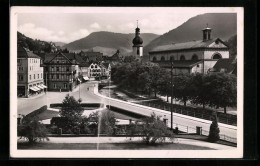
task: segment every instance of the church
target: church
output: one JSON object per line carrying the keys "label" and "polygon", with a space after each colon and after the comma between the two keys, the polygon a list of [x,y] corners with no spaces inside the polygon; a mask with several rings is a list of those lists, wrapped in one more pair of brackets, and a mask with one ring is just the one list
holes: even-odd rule
{"label": "church", "polygon": [[202,30],[202,40],[195,40],[187,42],[181,43],[174,43],[166,45],[158,46],[153,49],[149,52],[149,59],[151,62],[158,63],[161,67],[171,70],[169,69],[173,68],[173,72],[174,74],[197,73],[195,72],[202,73],[208,73],[213,67],[219,59],[225,58],[229,59],[229,49],[225,42],[218,38],[214,39],[211,38],[211,33],[212,29],[208,27]]}

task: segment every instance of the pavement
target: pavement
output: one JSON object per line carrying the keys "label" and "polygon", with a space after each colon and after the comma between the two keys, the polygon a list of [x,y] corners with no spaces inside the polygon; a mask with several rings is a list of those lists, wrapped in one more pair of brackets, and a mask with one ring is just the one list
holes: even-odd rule
{"label": "pavement", "polygon": [[[154,112],[158,116],[164,117],[164,114],[168,120],[168,126],[170,125],[170,121],[171,117],[170,112],[162,110],[141,105],[110,98],[101,95],[98,92],[97,82],[94,81],[90,82],[82,83],[78,91],[68,92],[47,92],[47,94],[33,100],[23,99],[18,98],[18,114],[23,114],[25,115],[39,108],[44,105],[49,106],[50,103],[61,103],[67,94],[69,94],[77,99],[82,97],[82,103],[104,103],[105,105],[109,105],[128,110],[142,115],[149,116]],[[202,127],[203,130],[209,131],[210,126],[212,122],[205,120],[175,113],[173,113],[173,123],[189,127],[194,129],[198,126]],[[224,134],[230,137],[237,137],[237,128],[234,126],[219,123],[220,134]],[[78,92],[80,88],[80,93]]]}
{"label": "pavement", "polygon": [[[46,141],[46,143],[91,143],[95,144],[104,143],[140,143],[141,141],[141,137],[134,137],[130,139],[131,138],[121,137],[49,137],[49,141]],[[206,147],[218,150],[235,150],[236,148],[237,147],[232,147],[230,146],[213,143],[211,143],[203,141],[188,139],[181,138],[177,138],[173,141],[166,139],[166,142],[169,143],[184,144],[188,145],[192,145],[202,147]],[[27,141],[24,139],[18,139],[18,142],[22,143]]]}

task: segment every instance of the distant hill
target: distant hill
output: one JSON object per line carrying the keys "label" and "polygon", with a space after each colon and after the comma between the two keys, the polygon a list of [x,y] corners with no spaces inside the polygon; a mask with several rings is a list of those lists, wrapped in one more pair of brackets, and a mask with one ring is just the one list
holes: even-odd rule
{"label": "distant hill", "polygon": [[237,54],[237,35],[233,35],[235,36],[230,37],[226,42],[229,47],[230,53],[230,58],[233,59],[234,59]]}
{"label": "distant hill", "polygon": [[62,47],[63,46],[67,44],[68,43],[60,42],[53,42],[55,45],[56,46]]}
{"label": "distant hill", "polygon": [[236,13],[206,13],[208,14],[204,14],[193,17],[178,27],[164,34],[150,42],[149,44],[144,47],[144,55],[148,55],[148,52],[155,47],[161,45],[169,44],[174,42],[175,43],[184,42],[194,40],[202,40],[202,29],[206,28],[206,27],[208,23],[208,27],[212,28],[212,38],[216,38],[217,37],[223,39],[221,40],[226,40],[237,33],[237,24]]}
{"label": "distant hill", "polygon": [[36,51],[51,52],[52,48],[51,44],[48,42],[35,39],[30,38],[26,36],[19,32],[17,32],[17,44],[23,47],[27,48],[32,51]]}
{"label": "distant hill", "polygon": [[[62,47],[62,48],[66,48],[71,51],[76,51],[92,49],[94,47],[98,47],[114,49],[118,49],[122,52],[128,52],[132,51],[132,41],[134,37],[134,34],[126,34],[109,32],[101,31],[99,32],[94,32],[84,38],[74,41],[63,46]],[[142,37],[144,42],[143,44],[144,46],[157,37],[158,37],[158,35],[150,33],[141,33],[141,37]]]}

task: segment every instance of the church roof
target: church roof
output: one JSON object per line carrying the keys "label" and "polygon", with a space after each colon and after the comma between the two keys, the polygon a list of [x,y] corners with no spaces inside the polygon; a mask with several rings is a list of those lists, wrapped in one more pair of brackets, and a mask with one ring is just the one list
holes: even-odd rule
{"label": "church roof", "polygon": [[[175,60],[177,61],[173,61],[173,68],[190,68],[200,63],[202,63],[202,61],[200,60],[183,60],[185,61]],[[160,67],[167,68],[171,68],[171,62],[169,61],[163,61],[165,62],[160,61],[158,62],[154,62],[157,63],[158,63]]]}
{"label": "church roof", "polygon": [[192,49],[199,48],[203,48],[207,47],[213,42],[217,40],[218,40],[223,43],[225,42],[221,41],[218,37],[217,39],[211,39],[206,41],[200,40],[195,40],[187,42],[181,43],[176,43],[165,45],[160,46],[156,47],[150,51],[150,53],[157,52],[171,51],[176,50]]}

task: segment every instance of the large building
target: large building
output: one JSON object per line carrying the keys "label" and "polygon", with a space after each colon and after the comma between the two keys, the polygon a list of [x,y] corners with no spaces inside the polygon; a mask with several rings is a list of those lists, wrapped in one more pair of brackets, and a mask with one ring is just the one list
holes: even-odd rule
{"label": "large building", "polygon": [[[157,63],[162,67],[170,69],[173,67],[173,71],[175,74],[188,73],[195,73],[193,72],[206,73],[210,71],[219,59],[224,58],[229,58],[229,49],[227,45],[219,38],[213,39],[211,37],[211,29],[208,27],[202,30],[202,39],[204,40],[199,40],[195,41],[195,40],[183,43],[174,43],[166,45],[159,46],[155,48],[149,52],[149,60],[153,62]],[[173,63],[172,65],[171,60]]]}
{"label": "large building", "polygon": [[17,77],[18,83],[17,90],[18,96],[25,97],[29,97],[33,95],[36,95],[42,92],[43,92],[46,87],[44,84],[43,77],[43,67],[41,67],[41,62],[42,64],[41,58],[35,54],[31,51],[30,51],[26,48],[22,47],[18,47],[17,62]]}
{"label": "large building", "polygon": [[89,68],[84,65],[85,61],[78,55],[74,53],[63,53],[60,52],[56,53],[46,54],[44,63],[45,69],[45,75],[48,77],[45,77],[45,81],[47,82],[48,86],[48,90],[53,91],[71,91],[77,86],[78,82],[79,75],[83,77],[88,74],[85,68]]}

